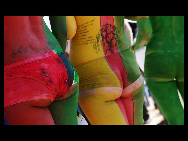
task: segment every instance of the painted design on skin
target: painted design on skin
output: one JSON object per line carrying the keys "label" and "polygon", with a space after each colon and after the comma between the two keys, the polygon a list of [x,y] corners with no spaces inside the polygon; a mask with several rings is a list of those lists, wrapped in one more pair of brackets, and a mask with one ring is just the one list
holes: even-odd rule
{"label": "painted design on skin", "polygon": [[11,55],[12,59],[13,58],[17,57],[15,56],[21,53],[33,54],[37,54],[33,51],[39,52],[39,54],[43,54],[48,52],[50,50],[46,49],[48,48],[44,46],[44,48],[40,48],[32,47],[32,45],[30,45],[27,47],[20,46],[16,51],[15,49]]}
{"label": "painted design on skin", "polygon": [[103,46],[103,42],[100,40],[101,36],[100,31],[99,32],[96,36],[96,40],[93,44],[93,48],[96,53],[98,53],[100,50],[100,46]]}
{"label": "painted design on skin", "polygon": [[[106,47],[107,45],[107,48],[104,48],[105,57],[107,55],[109,55],[114,54],[115,48],[116,45],[121,43],[119,35],[119,30],[114,26],[108,23],[104,24],[106,25],[103,25],[99,32],[96,36],[96,42],[94,42],[93,47],[97,54],[99,50],[100,52],[100,45]],[[100,37],[102,37],[102,40],[100,40]]]}

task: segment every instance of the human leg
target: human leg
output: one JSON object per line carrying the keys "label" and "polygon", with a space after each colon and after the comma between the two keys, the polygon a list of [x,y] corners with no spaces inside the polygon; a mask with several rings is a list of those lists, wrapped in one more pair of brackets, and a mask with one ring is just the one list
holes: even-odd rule
{"label": "human leg", "polygon": [[143,83],[140,87],[131,93],[126,95],[124,93],[121,97],[122,100],[125,108],[128,120],[130,125],[142,125],[143,123],[143,111],[144,95],[144,85]]}
{"label": "human leg", "polygon": [[76,86],[69,90],[68,93],[71,93],[69,97],[66,98],[61,100],[57,100],[52,103],[49,107],[51,113],[53,117],[54,121],[56,125],[77,125],[77,113],[78,103],[79,87],[79,83],[76,84]]}
{"label": "human leg", "polygon": [[[4,115],[9,125],[54,125],[54,122],[51,114],[48,108],[47,107],[52,101],[53,100],[53,96],[47,87],[40,83],[31,79],[17,78],[14,78],[10,79],[4,79]],[[26,93],[24,94],[19,94],[21,93]]]}
{"label": "human leg", "polygon": [[[177,89],[178,89],[176,82],[174,79],[175,78],[178,80],[180,80],[184,77],[180,77],[180,73],[179,75],[177,75],[178,69],[182,70],[180,63],[183,64],[178,58],[177,60],[177,52],[166,52],[151,53],[147,53],[149,49],[152,46],[148,46],[148,50],[146,50],[145,65],[145,72],[144,72],[146,83],[147,84],[150,91],[154,97],[160,108],[165,117],[170,125],[180,125],[184,124],[184,111],[183,109],[179,98]],[[177,65],[179,65],[180,66],[178,68]]]}
{"label": "human leg", "polygon": [[[28,102],[18,103],[4,108],[4,115],[9,125],[55,125],[51,114],[48,108],[46,107],[38,107],[34,106],[33,102],[29,101],[31,102]],[[46,102],[48,102],[47,100]]]}
{"label": "human leg", "polygon": [[164,115],[168,121],[169,124],[172,125],[184,125],[184,111],[180,102],[177,90],[176,82],[173,80],[174,81],[162,82],[157,82],[154,80],[150,79],[146,79],[146,82],[151,92],[155,98],[161,109]]}

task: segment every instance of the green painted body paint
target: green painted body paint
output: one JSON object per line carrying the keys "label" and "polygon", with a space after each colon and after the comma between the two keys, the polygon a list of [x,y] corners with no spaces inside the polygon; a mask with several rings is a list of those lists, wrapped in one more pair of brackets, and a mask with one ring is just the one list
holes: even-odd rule
{"label": "green painted body paint", "polygon": [[142,46],[146,46],[148,42],[149,41],[152,34],[152,29],[149,17],[147,20],[143,20],[137,21],[137,24],[139,32],[137,33],[139,33],[136,38],[136,43],[132,46],[134,46],[134,50],[136,51],[138,49]]}
{"label": "green painted body paint", "polygon": [[[171,125],[184,125],[184,111],[181,104],[179,99],[177,89],[179,91],[184,101],[184,16],[150,16],[150,21],[152,29],[152,34],[150,39],[147,45],[146,50],[145,64],[144,68],[145,72],[144,73],[147,85],[148,85],[149,89],[155,98],[168,122]],[[147,24],[142,24],[145,22],[138,22],[139,26],[145,29],[149,28]],[[143,41],[147,35],[144,35]],[[139,39],[139,43],[140,41],[142,39]]]}
{"label": "green painted body paint", "polygon": [[66,46],[67,36],[67,31],[66,20],[66,16],[49,16],[50,21],[53,35],[54,35],[61,46],[64,53],[65,53]]}
{"label": "green painted body paint", "polygon": [[123,62],[124,65],[127,71],[127,75],[129,82],[130,80],[129,84],[133,83],[135,81],[140,77],[141,73],[139,69],[138,65],[135,58],[134,54],[130,49],[131,46],[129,41],[125,33],[124,24],[124,16],[114,16],[114,23],[116,28],[117,26],[117,29],[119,36],[120,39],[119,39],[121,42],[117,44],[116,45],[119,51],[120,56],[121,55]]}
{"label": "green painted body paint", "polygon": [[[125,33],[124,24],[124,16],[114,16],[114,23],[116,28],[117,26],[117,30],[120,38],[121,43],[117,44],[116,45],[118,49],[124,65],[125,66],[129,85],[135,82],[141,75],[141,73],[135,57],[133,52],[132,52],[130,48],[131,46],[129,41]],[[138,89],[133,92],[132,91],[132,95],[130,99],[128,97],[127,102],[130,102],[131,99],[134,104],[134,116],[133,114],[134,124],[137,125],[142,125],[143,123],[143,110],[144,92],[144,84],[142,84]],[[125,97],[124,100],[126,99]]]}
{"label": "green painted body paint", "polygon": [[49,47],[53,50],[62,50],[60,45],[56,38],[52,33],[48,27],[47,26],[44,20],[43,21],[43,25],[47,40],[47,43]]}
{"label": "green painted body paint", "polygon": [[68,98],[61,100],[57,100],[52,103],[49,107],[49,109],[51,113],[53,118],[56,125],[77,125],[77,111],[78,105],[79,85],[79,78],[76,71],[67,58],[64,53],[66,48],[67,35],[66,32],[66,21],[65,16],[52,16],[54,17],[50,17],[51,29],[52,27],[52,33],[49,29],[43,19],[43,23],[44,29],[46,34],[47,42],[49,46],[55,53],[59,55],[59,56],[63,61],[66,67],[70,80],[70,84],[72,80],[73,82],[72,86],[73,85],[77,85],[70,91],[70,90],[67,92],[69,96]]}

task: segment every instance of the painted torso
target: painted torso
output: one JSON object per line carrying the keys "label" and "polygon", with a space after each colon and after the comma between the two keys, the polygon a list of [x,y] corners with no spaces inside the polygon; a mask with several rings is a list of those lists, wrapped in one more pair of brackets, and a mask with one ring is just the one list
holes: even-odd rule
{"label": "painted torso", "polygon": [[46,39],[46,36],[44,30],[41,16],[5,16],[4,19],[4,64],[5,66],[16,62],[22,60],[36,56],[50,51],[50,47],[49,49]]}
{"label": "painted torso", "polygon": [[120,16],[76,16],[75,18],[77,26],[77,29],[75,37],[71,40],[70,55],[70,59],[71,63],[75,66],[103,57],[113,54],[122,50],[125,50],[130,48],[130,44],[128,39],[125,34],[124,25],[124,17]]}
{"label": "painted torso", "polygon": [[[152,51],[169,52],[174,52],[179,51],[184,49],[184,17],[182,16],[150,16],[150,20],[152,28],[152,36],[148,44],[148,51]],[[152,46],[151,48],[149,47]]]}

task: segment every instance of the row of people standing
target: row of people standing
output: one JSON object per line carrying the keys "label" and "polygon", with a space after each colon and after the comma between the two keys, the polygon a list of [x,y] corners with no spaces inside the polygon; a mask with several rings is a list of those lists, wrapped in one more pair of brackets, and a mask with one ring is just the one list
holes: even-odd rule
{"label": "row of people standing", "polygon": [[[50,21],[52,29],[52,34],[41,17],[17,17],[5,17],[4,28],[4,47],[5,51],[4,56],[5,72],[4,81],[5,85],[4,98],[4,114],[9,124],[42,124],[63,125],[67,124],[72,125],[77,125],[77,108],[78,102],[81,107],[85,115],[92,125],[143,125],[143,112],[144,90],[143,79],[130,45],[124,30],[124,16],[60,16],[50,17]],[[69,59],[64,55],[67,39],[71,41]],[[161,27],[164,23],[165,19],[161,20],[156,17],[153,22],[154,30],[156,23],[161,22]],[[170,122],[172,124],[183,124],[184,120],[180,115],[180,119]],[[127,18],[135,20],[147,19],[147,16],[132,17],[128,16]],[[181,88],[184,87],[182,75],[181,76]],[[178,45],[182,43],[182,36],[178,41]],[[167,19],[177,21],[176,17]],[[172,22],[174,26],[181,23]],[[177,31],[173,29],[173,36]],[[154,79],[148,79],[150,84],[150,82]],[[181,32],[180,27],[177,32]],[[183,60],[180,59],[182,65]],[[172,111],[168,110],[173,115]],[[180,112],[181,115],[184,113]]]}

